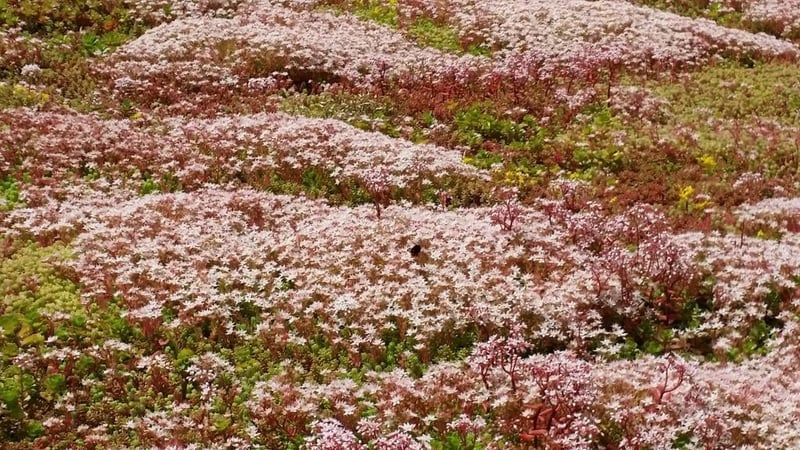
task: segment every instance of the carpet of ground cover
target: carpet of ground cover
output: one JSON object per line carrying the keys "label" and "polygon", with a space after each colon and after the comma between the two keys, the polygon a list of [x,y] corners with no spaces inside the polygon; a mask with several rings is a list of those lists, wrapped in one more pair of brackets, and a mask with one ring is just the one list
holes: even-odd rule
{"label": "carpet of ground cover", "polygon": [[706,18],[727,26],[748,30],[756,33],[760,32],[788,39],[797,42],[800,37],[800,4],[795,0],[778,1],[774,0],[679,0],[675,1],[651,0],[636,0],[631,3],[650,6],[689,16]]}
{"label": "carpet of ground cover", "polygon": [[800,377],[800,81],[797,4],[773,1],[305,0],[177,1],[0,0],[0,448],[307,449],[792,449],[800,446]]}

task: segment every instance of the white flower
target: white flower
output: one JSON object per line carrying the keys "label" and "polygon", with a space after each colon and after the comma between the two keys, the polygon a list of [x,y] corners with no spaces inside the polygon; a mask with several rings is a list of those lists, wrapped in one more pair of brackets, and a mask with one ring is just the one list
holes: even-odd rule
{"label": "white flower", "polygon": [[21,75],[25,77],[39,73],[42,69],[36,64],[25,64],[20,70]]}

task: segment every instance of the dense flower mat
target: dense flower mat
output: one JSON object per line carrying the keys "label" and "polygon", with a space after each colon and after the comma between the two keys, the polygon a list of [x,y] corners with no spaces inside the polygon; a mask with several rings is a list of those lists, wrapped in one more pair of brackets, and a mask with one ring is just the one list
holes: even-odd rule
{"label": "dense flower mat", "polygon": [[411,0],[71,1],[25,0],[0,7],[0,448],[458,449],[791,449],[799,447],[800,365],[800,56],[797,2],[753,1]]}

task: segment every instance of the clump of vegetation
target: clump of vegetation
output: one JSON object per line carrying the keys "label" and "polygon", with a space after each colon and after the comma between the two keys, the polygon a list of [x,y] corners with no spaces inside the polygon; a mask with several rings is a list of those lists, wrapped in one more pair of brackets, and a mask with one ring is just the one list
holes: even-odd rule
{"label": "clump of vegetation", "polygon": [[19,84],[12,85],[4,82],[0,82],[0,109],[22,107],[31,107],[40,106],[46,104],[50,101],[50,94],[39,92],[35,90]]}
{"label": "clump of vegetation", "polygon": [[392,137],[400,137],[399,125],[400,119],[397,114],[396,109],[389,99],[381,98],[366,94],[342,92],[336,93],[324,92],[316,95],[311,95],[303,93],[287,96],[282,103],[282,110],[292,114],[318,118],[331,118],[340,120],[364,131],[377,131]]}
{"label": "clump of vegetation", "polygon": [[464,51],[461,47],[457,31],[453,28],[438,24],[434,20],[427,18],[422,18],[415,21],[407,27],[407,32],[419,45],[435,48],[444,51],[456,53],[460,53]]}
{"label": "clump of vegetation", "polygon": [[366,20],[375,22],[395,28],[398,26],[398,5],[396,0],[386,2],[371,0],[360,0],[352,2],[335,2],[331,4],[341,8],[352,8],[351,12],[356,16]]}
{"label": "clump of vegetation", "polygon": [[[179,40],[190,57],[162,58],[158,51],[121,62],[119,67],[149,68],[108,76],[116,59],[103,57],[154,22],[136,22],[129,2],[0,0],[0,73],[0,225],[10,231],[0,237],[0,440],[12,448],[108,448],[235,445],[298,450],[572,448],[577,441],[600,448],[756,447],[799,442],[791,400],[777,406],[790,412],[778,416],[762,406],[781,401],[799,352],[796,256],[800,193],[799,70],[788,64],[741,59],[664,74],[627,73],[624,53],[583,53],[561,59],[533,49],[492,59],[457,56],[489,51],[464,44],[451,12],[469,2],[333,0],[316,3],[398,30],[424,50],[393,34],[389,41],[411,57],[386,64],[383,51],[364,56],[373,38],[333,52],[326,32],[343,23],[378,40],[387,29],[324,14],[303,22],[304,6],[266,5],[268,12],[244,9],[247,19],[274,14],[289,36],[309,36],[310,27],[330,20],[314,38],[253,50],[248,39],[227,39],[194,47],[203,34],[160,37]],[[642,2],[708,18],[717,1]],[[236,5],[214,2],[194,5],[214,24]],[[413,66],[433,53],[449,60],[440,67]],[[166,5],[162,20],[179,16]],[[719,20],[740,20],[719,9]],[[108,83],[125,77],[125,90]]]}
{"label": "clump of vegetation", "polygon": [[752,68],[735,63],[725,62],[685,75],[681,83],[662,83],[654,89],[654,94],[662,97],[669,102],[670,116],[673,123],[695,123],[712,118],[746,120],[753,118],[777,120],[785,124],[796,124],[800,118],[800,70],[795,64],[773,63],[756,63]]}
{"label": "clump of vegetation", "polygon": [[59,245],[45,248],[17,243],[11,247],[11,253],[0,256],[0,355],[0,404],[4,412],[0,417],[0,440],[6,442],[39,437],[44,431],[41,420],[54,403],[65,394],[68,388],[67,376],[60,372],[45,372],[35,368],[24,368],[13,362],[20,354],[36,354],[45,350],[47,337],[54,335],[67,340],[70,328],[80,326],[86,322],[76,285],[56,269],[60,261],[70,257],[70,250]]}
{"label": "clump of vegetation", "polygon": [[142,32],[141,25],[137,24],[124,1],[114,0],[101,2],[90,0],[82,0],[63,2],[48,0],[26,0],[16,1],[0,0],[0,21],[8,28],[20,27],[25,32],[38,35],[49,35],[64,34],[71,31],[83,31],[101,35],[114,32],[129,33]]}
{"label": "clump of vegetation", "polygon": [[20,196],[19,185],[15,178],[8,177],[6,178],[0,179],[0,211],[9,210],[20,204]]}
{"label": "clump of vegetation", "polygon": [[670,11],[685,16],[695,18],[707,18],[726,26],[741,28],[746,27],[742,20],[742,11],[724,5],[723,2],[707,0],[635,0],[633,2],[641,5]]}
{"label": "clump of vegetation", "polygon": [[[43,103],[64,103],[81,110],[87,111],[100,109],[102,104],[92,97],[97,93],[96,88],[99,84],[96,75],[91,68],[90,59],[113,52],[116,48],[140,35],[156,23],[136,16],[127,2],[115,0],[102,2],[87,0],[61,2],[49,0],[30,0],[14,1],[0,0],[0,23],[5,31],[0,43],[0,77],[0,107],[31,106]],[[32,99],[20,92],[6,93],[8,89],[19,91],[19,85],[34,85],[39,98]],[[11,94],[14,98],[7,100]]]}
{"label": "clump of vegetation", "polygon": [[37,106],[49,106],[64,103],[81,110],[95,110],[100,106],[93,97],[97,83],[90,67],[89,55],[97,50],[96,44],[88,45],[79,34],[71,33],[40,38],[18,35],[4,42],[0,41],[0,95],[0,107]]}
{"label": "clump of vegetation", "polygon": [[398,29],[419,45],[453,53],[469,53],[475,55],[489,56],[492,50],[482,45],[471,45],[462,41],[457,30],[446,22],[443,17],[435,17],[415,14],[409,17],[405,16],[407,6],[395,0],[388,1],[372,0],[328,0],[322,3],[322,9],[332,9],[337,12],[346,11],[362,19]]}

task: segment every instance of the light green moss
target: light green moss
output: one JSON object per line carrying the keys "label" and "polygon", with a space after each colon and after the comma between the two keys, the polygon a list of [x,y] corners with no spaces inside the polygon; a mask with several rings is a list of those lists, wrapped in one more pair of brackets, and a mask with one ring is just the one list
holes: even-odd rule
{"label": "light green moss", "polygon": [[71,258],[71,250],[61,245],[42,248],[30,244],[19,249],[10,257],[0,261],[0,296],[3,314],[20,314],[31,317],[47,312],[73,312],[81,307],[77,286],[71,280],[65,279],[53,264]]}
{"label": "light green moss", "polygon": [[448,52],[461,53],[462,49],[460,45],[458,32],[454,29],[450,27],[438,24],[432,20],[428,19],[421,19],[414,22],[408,29],[408,33],[418,44]]}

